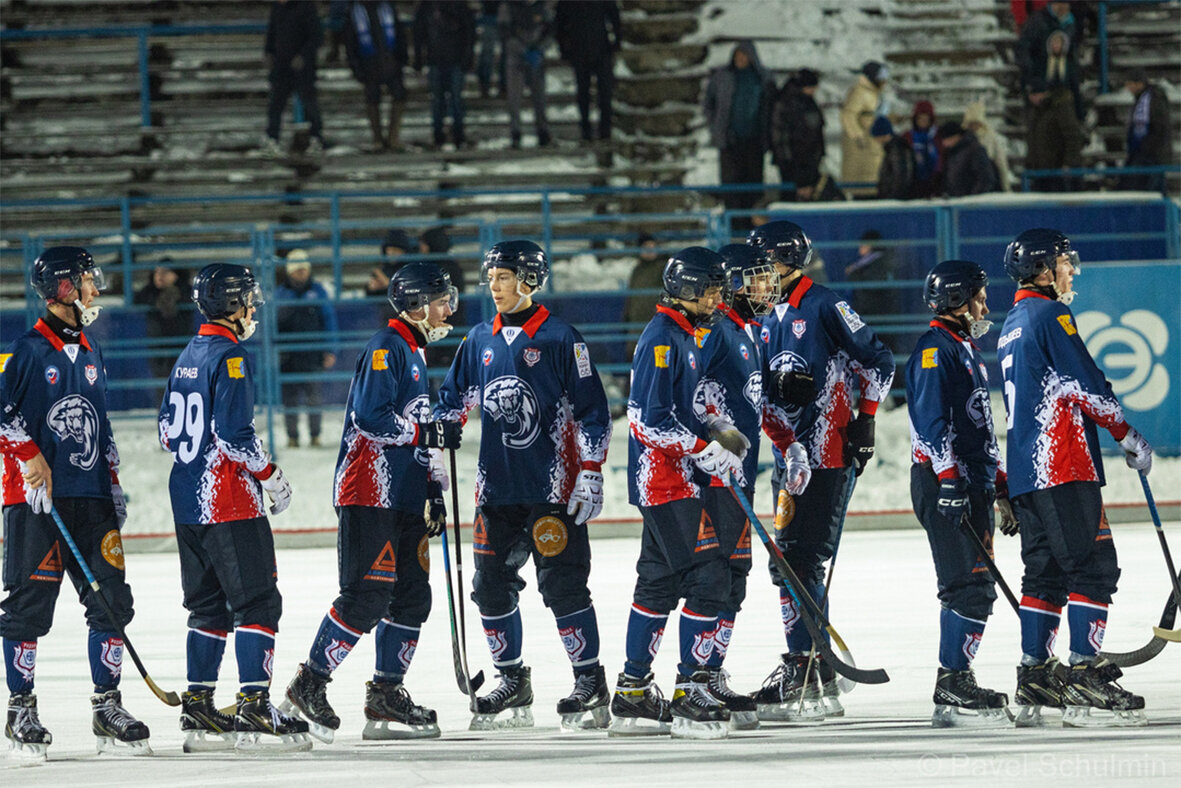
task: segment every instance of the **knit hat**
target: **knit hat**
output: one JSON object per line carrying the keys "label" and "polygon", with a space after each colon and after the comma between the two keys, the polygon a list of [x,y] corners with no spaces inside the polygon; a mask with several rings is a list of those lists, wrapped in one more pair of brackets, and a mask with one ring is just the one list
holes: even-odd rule
{"label": "knit hat", "polygon": [[880,62],[871,60],[864,63],[859,72],[872,82],[881,82],[886,81],[889,77],[888,67],[884,64]]}
{"label": "knit hat", "polygon": [[894,130],[891,121],[885,116],[878,116],[874,121],[870,129],[870,137],[890,136],[894,136]]}
{"label": "knit hat", "polygon": [[285,270],[289,273],[302,270],[310,270],[311,266],[307,253],[301,249],[293,249],[287,253],[285,264]]}
{"label": "knit hat", "polygon": [[965,129],[958,121],[952,120],[942,124],[939,128],[939,136],[944,139],[965,134]]}
{"label": "knit hat", "polygon": [[409,234],[401,229],[392,229],[387,233],[383,242],[381,251],[384,255],[386,247],[395,247],[405,252],[416,249],[416,244]]}
{"label": "knit hat", "polygon": [[796,82],[801,87],[810,87],[818,85],[819,80],[819,76],[817,72],[808,68],[801,68],[796,75]]}

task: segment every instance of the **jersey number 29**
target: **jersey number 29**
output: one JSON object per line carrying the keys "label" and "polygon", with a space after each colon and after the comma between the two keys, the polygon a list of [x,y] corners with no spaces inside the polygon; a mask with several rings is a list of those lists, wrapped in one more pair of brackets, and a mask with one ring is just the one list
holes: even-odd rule
{"label": "jersey number 29", "polygon": [[169,404],[172,409],[172,416],[166,432],[170,447],[174,449],[177,459],[184,464],[188,464],[196,457],[202,441],[205,424],[203,399],[199,393],[193,391],[187,396],[175,391],[170,394]]}

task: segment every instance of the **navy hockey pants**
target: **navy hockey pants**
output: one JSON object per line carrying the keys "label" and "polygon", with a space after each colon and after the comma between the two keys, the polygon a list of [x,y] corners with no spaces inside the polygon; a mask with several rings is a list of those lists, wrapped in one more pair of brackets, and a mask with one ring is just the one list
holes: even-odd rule
{"label": "navy hockey pants", "polygon": [[[739,612],[746,595],[747,579],[752,567],[751,527],[744,511],[728,487],[708,487],[705,492],[705,499],[713,517],[714,525],[722,553],[727,556],[730,573],[730,588],[729,601],[721,607],[724,612]],[[747,501],[753,501],[753,485],[744,491]]]}
{"label": "navy hockey pants", "polygon": [[[838,544],[848,503],[851,468],[814,469],[810,482],[802,494],[794,497],[794,514],[781,530],[776,530],[774,536],[789,565],[809,589],[821,586],[824,581],[824,563],[833,556]],[[777,464],[773,479],[776,497],[783,484],[783,472]],[[777,586],[781,585],[780,575],[772,560],[769,564],[772,581]]]}
{"label": "navy hockey pants", "polygon": [[652,507],[639,507],[643,521],[641,551],[637,566],[637,578],[633,598],[634,603],[654,612],[665,613],[672,611],[681,599],[685,599],[685,606],[698,615],[711,617],[726,609],[731,597],[729,555],[722,548],[715,524],[717,519],[702,499],[683,499]]}
{"label": "navy hockey pants", "polygon": [[384,616],[407,628],[419,628],[431,612],[432,598],[429,582],[429,545],[423,513],[362,506],[339,506],[338,557],[340,593],[332,605],[346,625],[359,631],[369,632]]}
{"label": "navy hockey pants", "polygon": [[282,610],[282,599],[277,587],[277,571],[272,533],[266,517],[211,524],[176,524],[184,607],[189,611],[188,626],[193,629],[228,631],[244,625],[257,625],[277,632]]}
{"label": "navy hockey pants", "polygon": [[111,623],[102,605],[93,595],[84,574],[50,515],[37,515],[24,502],[3,508],[3,581],[5,596],[0,605],[0,637],[11,640],[36,640],[50,631],[63,574],[68,574],[86,611],[86,621],[91,630],[110,632],[129,623],[134,615],[132,593],[125,579],[123,548],[112,502],[108,499],[54,497],[54,505],[118,619]]}

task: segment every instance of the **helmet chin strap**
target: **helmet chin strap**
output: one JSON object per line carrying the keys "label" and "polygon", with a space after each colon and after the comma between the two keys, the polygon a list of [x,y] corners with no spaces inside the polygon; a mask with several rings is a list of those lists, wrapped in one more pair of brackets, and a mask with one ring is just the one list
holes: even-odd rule
{"label": "helmet chin strap", "polygon": [[80,304],[80,299],[76,299],[72,304],[78,321],[81,326],[86,327],[90,326],[98,316],[102,308],[99,304],[84,308]]}
{"label": "helmet chin strap", "polygon": [[240,341],[248,340],[255,332],[259,323],[253,319],[248,322],[245,322],[241,317],[234,321],[236,333],[238,334]]}
{"label": "helmet chin strap", "polygon": [[438,326],[432,326],[426,317],[420,320],[412,317],[406,312],[402,312],[401,316],[416,327],[423,334],[428,344],[439,341],[445,338],[455,326],[445,323]]}
{"label": "helmet chin strap", "polygon": [[981,319],[977,320],[973,319],[969,316],[967,320],[968,324],[968,333],[974,339],[978,339],[986,335],[993,325],[993,321]]}
{"label": "helmet chin strap", "polygon": [[1056,281],[1053,285],[1054,290],[1057,295],[1057,300],[1061,303],[1068,306],[1072,303],[1076,295],[1076,291],[1061,292],[1058,288]]}

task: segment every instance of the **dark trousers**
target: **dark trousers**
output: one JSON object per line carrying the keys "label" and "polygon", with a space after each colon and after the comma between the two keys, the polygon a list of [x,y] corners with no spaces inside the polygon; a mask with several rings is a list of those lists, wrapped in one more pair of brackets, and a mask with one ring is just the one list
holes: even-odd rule
{"label": "dark trousers", "polygon": [[[719,150],[719,181],[722,185],[739,184],[762,184],[764,152],[761,139],[755,139],[737,142]],[[755,189],[748,191],[731,191],[722,193],[722,202],[727,210],[751,210],[759,201],[762,191]],[[749,217],[736,217],[734,226],[749,227]]]}
{"label": "dark trousers", "polygon": [[610,55],[594,63],[572,63],[574,72],[581,133],[583,139],[589,141],[593,139],[590,118],[591,92],[591,79],[595,81],[599,114],[598,139],[609,140],[611,135],[612,115],[612,104],[614,84],[614,60]]}
{"label": "dark trousers", "polygon": [[338,508],[339,527],[338,539],[339,594],[332,606],[348,626],[367,633],[385,616],[403,627],[416,628],[426,621],[431,609],[432,597],[429,582],[429,545],[423,513],[371,507],[347,506]]}
{"label": "dark trousers", "polygon": [[457,64],[441,66],[431,65],[428,70],[428,79],[431,95],[432,128],[435,144],[441,144],[444,140],[444,116],[449,113],[452,119],[452,137],[456,145],[461,144],[464,140],[464,125],[465,107],[462,95],[464,76],[462,68]]}
{"label": "dark trousers", "polygon": [[184,607],[189,611],[188,626],[192,629],[227,631],[246,625],[258,625],[277,632],[282,610],[282,599],[277,587],[277,570],[272,532],[266,517],[211,524],[176,524]]}
{"label": "dark trousers", "polygon": [[510,133],[515,138],[519,138],[521,134],[520,112],[525,85],[529,87],[536,129],[539,135],[549,132],[546,110],[545,66],[544,59],[538,66],[532,66],[524,60],[524,52],[511,47],[506,54],[506,96],[510,120]]}
{"label": "dark trousers", "polygon": [[[705,496],[709,510],[713,513],[714,524],[722,553],[727,556],[730,573],[730,590],[729,601],[723,608],[723,612],[739,612],[746,595],[747,579],[752,567],[751,538],[751,527],[744,511],[728,487],[711,487],[706,489]],[[744,491],[748,501],[753,501],[753,485]]]}
{"label": "dark trousers", "polygon": [[[322,416],[316,408],[322,404],[321,384],[316,381],[302,381],[304,382],[283,383],[282,388],[282,397],[285,408],[297,408],[304,406],[307,410],[309,434],[311,438],[316,438],[321,434]],[[298,437],[298,412],[286,412],[284,416],[286,432],[289,438],[295,441]]]}
{"label": "dark trousers", "polygon": [[715,518],[702,499],[683,499],[652,507],[639,507],[643,522],[641,551],[637,566],[637,579],[633,596],[634,603],[656,613],[667,613],[674,609],[681,599],[696,614],[712,618],[725,609],[730,599],[730,570],[728,556],[723,550],[716,531]]}
{"label": "dark trousers", "polygon": [[[781,530],[776,530],[774,536],[789,565],[809,590],[821,587],[824,581],[824,563],[833,556],[838,544],[850,496],[849,481],[853,469],[847,467],[831,469],[815,469],[806,490],[794,499],[794,513]],[[777,466],[772,479],[777,492],[783,485],[782,472]],[[769,566],[773,583],[778,586],[781,578],[772,561]]]}
{"label": "dark trousers", "polygon": [[311,137],[322,139],[322,122],[316,87],[316,72],[313,64],[307,64],[303,70],[297,72],[287,67],[277,67],[272,70],[269,77],[271,87],[267,110],[267,136],[277,140],[280,134],[282,114],[292,93],[299,95],[308,124]]}

